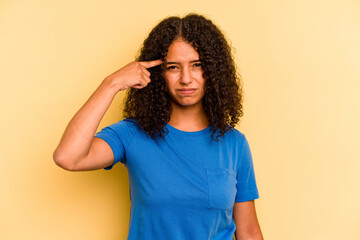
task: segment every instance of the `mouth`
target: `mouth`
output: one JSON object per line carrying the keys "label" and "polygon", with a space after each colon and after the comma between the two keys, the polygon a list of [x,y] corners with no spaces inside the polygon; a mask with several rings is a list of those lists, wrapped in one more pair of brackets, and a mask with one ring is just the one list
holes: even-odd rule
{"label": "mouth", "polygon": [[182,89],[177,89],[178,92],[183,95],[189,95],[193,94],[196,90],[195,88],[180,88]]}

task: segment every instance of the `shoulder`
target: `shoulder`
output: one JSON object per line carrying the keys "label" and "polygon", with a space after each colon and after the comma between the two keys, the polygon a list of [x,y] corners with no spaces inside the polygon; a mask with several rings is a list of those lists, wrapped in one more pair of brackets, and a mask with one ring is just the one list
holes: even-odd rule
{"label": "shoulder", "polygon": [[135,119],[129,118],[125,118],[127,119],[124,119],[120,121],[118,121],[130,128],[140,128],[140,126]]}
{"label": "shoulder", "polygon": [[123,119],[104,128],[96,135],[99,135],[108,133],[112,134],[111,133],[115,134],[120,138],[131,138],[136,135],[137,135],[138,132],[140,132],[140,127],[134,119]]}
{"label": "shoulder", "polygon": [[229,141],[233,141],[237,143],[244,143],[246,140],[245,134],[243,133],[239,130],[235,128],[230,128],[224,135],[224,139]]}
{"label": "shoulder", "polygon": [[225,145],[233,149],[237,149],[236,150],[239,154],[243,154],[244,152],[248,152],[250,148],[247,138],[245,134],[239,130],[234,128],[231,128],[230,130],[226,132],[222,141],[224,144]]}

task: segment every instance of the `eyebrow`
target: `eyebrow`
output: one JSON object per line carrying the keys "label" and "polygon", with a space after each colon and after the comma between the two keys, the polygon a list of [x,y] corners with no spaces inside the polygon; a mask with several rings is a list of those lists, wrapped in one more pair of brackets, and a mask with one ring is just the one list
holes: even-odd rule
{"label": "eyebrow", "polygon": [[[179,62],[166,62],[166,64],[179,64]],[[200,60],[192,60],[194,61],[190,61],[190,63],[201,62]]]}

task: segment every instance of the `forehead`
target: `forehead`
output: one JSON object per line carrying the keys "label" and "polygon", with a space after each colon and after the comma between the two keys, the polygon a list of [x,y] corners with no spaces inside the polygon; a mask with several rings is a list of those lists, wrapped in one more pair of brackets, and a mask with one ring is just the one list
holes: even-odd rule
{"label": "forehead", "polygon": [[170,46],[167,53],[166,60],[169,62],[188,62],[196,60],[199,60],[199,55],[197,51],[188,43],[183,40],[175,40]]}

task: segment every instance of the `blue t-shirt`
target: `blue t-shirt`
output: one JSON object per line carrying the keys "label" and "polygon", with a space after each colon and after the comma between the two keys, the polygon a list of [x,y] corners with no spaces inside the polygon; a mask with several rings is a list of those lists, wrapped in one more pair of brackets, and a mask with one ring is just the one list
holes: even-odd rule
{"label": "blue t-shirt", "polygon": [[110,170],[117,162],[123,163],[127,168],[129,177],[131,206],[128,239],[133,240],[210,240],[231,240],[236,228],[232,216],[234,203],[253,200],[259,197],[255,179],[252,157],[248,143],[244,135],[236,129],[230,130],[221,138],[221,142],[212,140],[210,128],[195,132],[185,132],[177,129],[167,124],[168,133],[164,139],[153,140],[146,134],[134,120],[124,119],[101,130],[95,136],[104,140],[109,144],[114,154],[114,164],[104,169]]}

